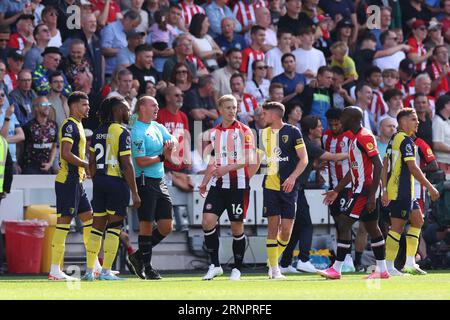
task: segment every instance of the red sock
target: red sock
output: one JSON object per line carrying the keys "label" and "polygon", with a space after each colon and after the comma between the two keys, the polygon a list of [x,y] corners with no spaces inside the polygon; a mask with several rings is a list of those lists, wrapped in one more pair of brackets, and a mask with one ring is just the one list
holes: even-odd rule
{"label": "red sock", "polygon": [[100,258],[98,258],[100,265],[103,265],[103,258],[98,257]]}
{"label": "red sock", "polygon": [[135,251],[133,247],[132,246],[128,246],[127,249],[128,255],[130,255],[134,253]]}

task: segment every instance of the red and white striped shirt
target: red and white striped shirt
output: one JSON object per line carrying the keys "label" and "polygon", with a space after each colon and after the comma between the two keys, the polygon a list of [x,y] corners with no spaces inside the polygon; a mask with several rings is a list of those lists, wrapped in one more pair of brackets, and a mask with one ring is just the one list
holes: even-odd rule
{"label": "red and white striped shirt", "polygon": [[[329,129],[324,132],[322,139],[323,146],[325,150],[329,152],[334,154],[341,153],[348,153],[350,144],[352,139],[353,139],[353,135],[351,131],[347,131],[342,133],[337,136],[333,136]],[[334,162],[336,161],[329,161],[329,174],[330,184],[333,188],[337,186],[339,182],[347,173],[350,167],[350,163],[349,160]],[[349,185],[345,187],[350,187],[350,183]]]}
{"label": "red and white striped shirt", "polygon": [[257,107],[258,109],[258,104],[256,99],[252,94],[248,93],[244,93],[242,99],[240,115],[252,115],[253,117],[254,111]]}
{"label": "red and white striped shirt", "polygon": [[370,112],[375,116],[375,121],[377,124],[379,120],[382,115],[383,115],[388,112],[388,107],[386,103],[383,98],[381,91],[377,89],[373,89],[373,96],[372,101],[369,108],[370,108]]}
{"label": "red and white striped shirt", "polygon": [[197,70],[200,70],[205,68],[204,64],[203,63],[196,55],[192,54],[186,57],[186,59],[194,64]]}
{"label": "red and white striped shirt", "polygon": [[193,0],[191,1],[190,1],[185,0],[180,3],[182,10],[182,18],[184,22],[186,27],[188,28],[191,22],[193,16],[198,13],[202,13],[205,14],[205,13],[204,9],[200,6],[195,4]]}
{"label": "red and white striped shirt", "polygon": [[[216,166],[223,166],[240,163],[244,163],[245,157],[245,150],[255,149],[254,137],[250,128],[237,120],[228,128],[223,128],[221,124],[212,129],[208,133],[208,142],[214,152],[214,160]],[[250,177],[247,164],[243,168],[230,172],[219,178],[212,177],[211,185],[225,189],[248,189]]]}
{"label": "red and white striped shirt", "polygon": [[[407,53],[415,53],[420,57],[424,56],[427,52],[423,43],[424,42],[418,43],[417,39],[413,36],[412,36],[408,38],[407,43],[411,48],[411,50]],[[416,72],[419,73],[425,71],[427,63],[427,59],[421,63],[416,64]]]}
{"label": "red and white striped shirt", "polygon": [[[417,148],[416,157],[416,162],[420,169],[422,169],[428,165],[433,161],[437,159],[436,158],[432,150],[428,144],[424,140],[420,138],[415,138],[414,142]],[[423,199],[424,193],[423,187],[417,179],[414,179],[414,199]]]}
{"label": "red and white striped shirt", "polygon": [[265,55],[263,51],[253,49],[253,48],[249,47],[242,51],[242,63],[239,71],[247,76],[247,81],[252,79],[252,65],[253,61],[257,60],[264,61],[265,59]]}
{"label": "red and white striped shirt", "polygon": [[243,28],[247,28],[251,25],[255,25],[256,23],[256,19],[255,12],[256,8],[261,7],[267,7],[267,3],[265,1],[261,0],[256,0],[254,3],[250,4],[245,3],[244,1],[240,1],[234,5],[233,12],[233,13],[236,18],[241,24]]}
{"label": "red and white striped shirt", "polygon": [[411,80],[406,83],[403,83],[399,80],[395,86],[395,88],[401,91],[402,91],[404,97],[415,94],[415,82],[413,77]]}
{"label": "red and white striped shirt", "polygon": [[376,141],[374,136],[371,131],[363,127],[356,134],[351,142],[349,150],[352,182],[352,193],[361,193],[365,189],[369,188],[371,186],[373,179],[373,164],[371,160],[372,157],[379,155]]}

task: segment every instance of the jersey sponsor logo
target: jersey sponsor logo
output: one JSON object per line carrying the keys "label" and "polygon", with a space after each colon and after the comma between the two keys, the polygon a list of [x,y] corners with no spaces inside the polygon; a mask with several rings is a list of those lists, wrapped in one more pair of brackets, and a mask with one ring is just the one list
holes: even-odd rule
{"label": "jersey sponsor logo", "polygon": [[132,143],[135,145],[135,146],[137,150],[135,151],[138,153],[143,153],[144,151],[142,147],[143,147],[143,140],[137,140]]}
{"label": "jersey sponsor logo", "polygon": [[285,143],[287,143],[289,139],[289,136],[287,135],[282,135],[282,141]]}

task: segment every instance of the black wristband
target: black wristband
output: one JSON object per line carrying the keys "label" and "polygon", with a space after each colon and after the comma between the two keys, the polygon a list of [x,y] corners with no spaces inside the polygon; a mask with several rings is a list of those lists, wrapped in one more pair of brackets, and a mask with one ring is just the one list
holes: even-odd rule
{"label": "black wristband", "polygon": [[8,117],[5,117],[4,120],[5,121],[9,121],[12,120]]}
{"label": "black wristband", "polygon": [[165,160],[165,156],[162,154],[158,155],[158,156],[160,160],[160,162],[164,162]]}

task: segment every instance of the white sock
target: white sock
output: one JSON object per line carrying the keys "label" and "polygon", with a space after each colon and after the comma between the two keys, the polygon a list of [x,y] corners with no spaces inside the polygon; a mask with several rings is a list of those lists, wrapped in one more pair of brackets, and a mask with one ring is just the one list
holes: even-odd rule
{"label": "white sock", "polygon": [[101,274],[104,275],[110,275],[111,273],[111,269],[102,269]]}
{"label": "white sock", "polygon": [[376,260],[376,263],[380,273],[386,272],[387,271],[386,260]]}
{"label": "white sock", "polygon": [[353,261],[352,255],[351,254],[347,254],[344,261],[344,264],[348,266],[352,266],[352,267],[354,266]]}
{"label": "white sock", "polygon": [[390,261],[386,260],[386,264],[388,272],[389,270],[393,270],[395,268],[394,263],[394,261]]}
{"label": "white sock", "polygon": [[336,260],[333,265],[333,267],[335,270],[336,271],[339,273],[341,273],[342,267],[344,263],[345,262],[341,261]]}
{"label": "white sock", "polygon": [[406,257],[406,261],[405,265],[408,266],[413,267],[415,264],[415,257],[409,256]]}
{"label": "white sock", "polygon": [[51,265],[50,274],[57,274],[61,272],[60,267],[59,265],[55,265],[53,264]]}
{"label": "white sock", "polygon": [[96,258],[94,268],[96,270],[101,270],[102,268],[102,267],[98,259],[99,258]]}

